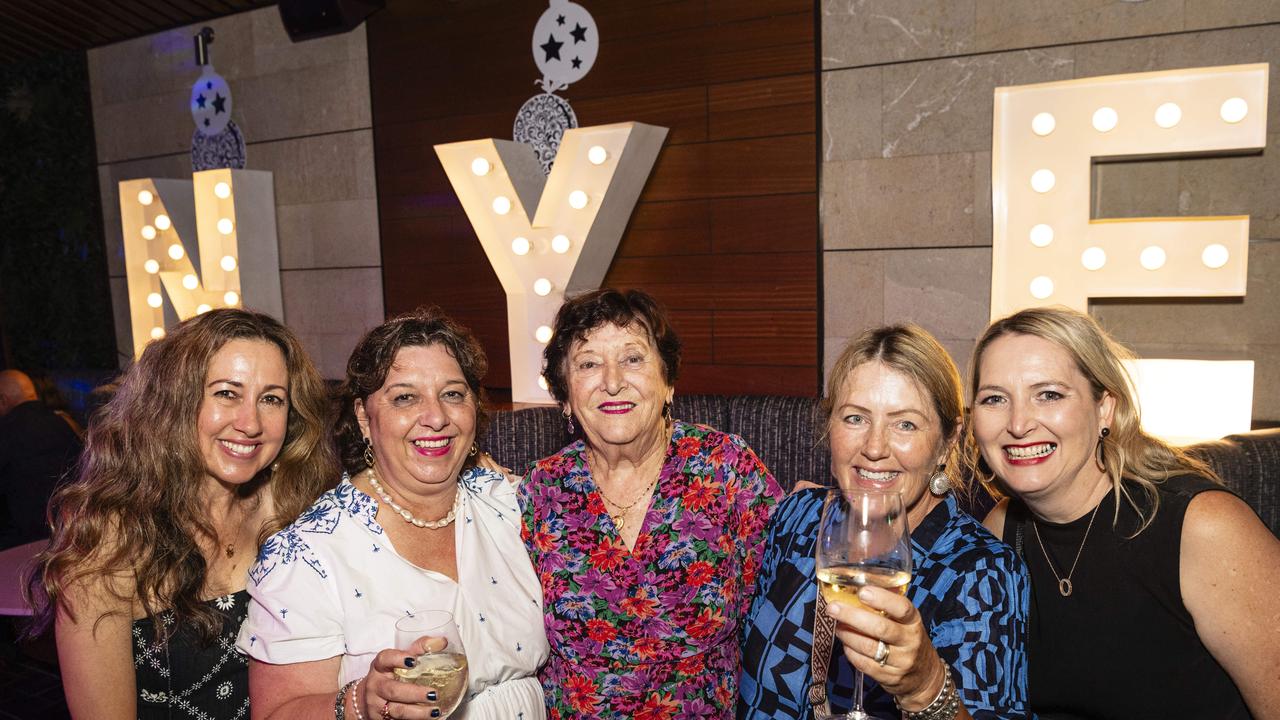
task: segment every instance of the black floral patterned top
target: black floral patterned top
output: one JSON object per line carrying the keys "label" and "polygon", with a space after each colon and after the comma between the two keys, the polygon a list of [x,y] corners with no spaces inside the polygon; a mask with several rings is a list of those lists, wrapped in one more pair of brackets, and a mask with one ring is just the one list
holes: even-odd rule
{"label": "black floral patterned top", "polygon": [[[167,642],[155,640],[155,618],[150,617],[135,621],[132,627],[134,661],[138,694],[138,720],[231,720],[249,717],[248,674],[247,658],[236,650],[235,643],[239,629],[247,614],[248,593],[243,591],[206,601],[224,615],[222,630],[211,645],[203,644],[193,629],[185,627],[174,629]],[[159,621],[170,627],[175,622],[171,612],[157,615]]]}

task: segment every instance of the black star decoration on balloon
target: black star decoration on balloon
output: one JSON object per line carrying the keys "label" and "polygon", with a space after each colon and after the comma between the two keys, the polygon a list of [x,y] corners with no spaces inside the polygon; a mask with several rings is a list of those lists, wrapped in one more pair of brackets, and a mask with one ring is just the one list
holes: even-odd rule
{"label": "black star decoration on balloon", "polygon": [[575,56],[571,62],[572,68],[577,69],[581,67],[582,62],[580,58]]}
{"label": "black star decoration on balloon", "polygon": [[197,106],[202,109],[204,109],[206,105],[206,98],[202,93],[196,97]]}
{"label": "black star decoration on balloon", "polygon": [[215,98],[212,102],[216,114],[225,112],[225,104],[226,98],[225,98],[219,94],[215,93]]}
{"label": "black star decoration on balloon", "polygon": [[211,81],[208,81],[206,85],[206,89],[212,89],[213,87],[213,85]]}
{"label": "black star decoration on balloon", "polygon": [[564,43],[555,40],[553,33],[549,38],[547,42],[539,46],[546,54],[546,61],[553,59],[560,60],[560,49]]}
{"label": "black star decoration on balloon", "polygon": [[558,25],[563,26],[565,23],[566,19],[564,15],[559,15],[556,20],[557,24]]}
{"label": "black star decoration on balloon", "polygon": [[574,39],[574,44],[587,41],[585,37],[587,30],[588,29],[575,22],[575,29],[569,32]]}

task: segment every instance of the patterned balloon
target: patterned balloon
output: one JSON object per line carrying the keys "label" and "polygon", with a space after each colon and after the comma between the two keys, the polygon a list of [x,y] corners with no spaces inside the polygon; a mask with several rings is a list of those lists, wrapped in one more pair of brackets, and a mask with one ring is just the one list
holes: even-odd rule
{"label": "patterned balloon", "polygon": [[530,98],[520,109],[513,127],[513,139],[532,146],[545,174],[549,174],[565,130],[578,127],[576,115],[567,101],[552,93],[543,93]]}

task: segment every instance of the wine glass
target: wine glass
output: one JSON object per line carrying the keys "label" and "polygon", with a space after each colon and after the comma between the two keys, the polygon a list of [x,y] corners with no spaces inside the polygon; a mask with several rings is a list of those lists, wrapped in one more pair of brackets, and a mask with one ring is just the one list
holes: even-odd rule
{"label": "wine glass", "polygon": [[447,718],[455,711],[466,693],[468,685],[467,659],[458,628],[450,612],[439,610],[412,611],[395,623],[395,642],[398,649],[407,650],[421,637],[427,636],[446,639],[447,645],[440,651],[426,653],[417,657],[413,668],[395,668],[393,672],[400,681],[409,682],[435,690],[441,718]]}
{"label": "wine glass", "polygon": [[[819,588],[826,602],[865,608],[856,595],[865,584],[905,594],[911,578],[912,562],[906,513],[901,495],[895,491],[845,490],[836,488],[829,491],[824,502],[818,533],[816,572]],[[846,715],[816,712],[818,720],[873,720],[863,709],[863,672],[857,669],[854,690],[854,708]]]}

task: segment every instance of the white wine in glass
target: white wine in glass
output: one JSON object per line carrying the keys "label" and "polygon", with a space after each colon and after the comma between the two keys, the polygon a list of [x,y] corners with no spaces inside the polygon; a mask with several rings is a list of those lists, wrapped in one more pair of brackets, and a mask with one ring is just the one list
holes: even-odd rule
{"label": "white wine in glass", "polygon": [[447,718],[456,710],[467,692],[468,684],[468,664],[460,634],[450,612],[437,610],[413,611],[396,622],[396,648],[407,649],[420,638],[426,636],[443,638],[448,642],[443,650],[417,656],[415,665],[411,668],[396,668],[393,672],[399,680],[435,690],[441,718]]}
{"label": "white wine in glass", "polygon": [[[895,492],[831,489],[825,499],[818,531],[818,545],[816,553],[816,573],[820,591],[828,604],[835,603],[866,609],[856,595],[863,586],[872,585],[905,594],[911,578],[912,562],[906,511],[900,494]],[[874,720],[863,709],[863,672],[856,671],[853,709],[845,715],[816,712],[818,720]]]}

